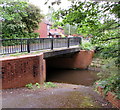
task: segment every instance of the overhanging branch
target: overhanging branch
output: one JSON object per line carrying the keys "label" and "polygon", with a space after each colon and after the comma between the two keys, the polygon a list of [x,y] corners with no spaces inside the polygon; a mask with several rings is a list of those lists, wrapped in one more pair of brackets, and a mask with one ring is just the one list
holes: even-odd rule
{"label": "overhanging branch", "polygon": [[106,41],[114,39],[120,39],[120,37],[114,37],[112,38],[108,38],[101,41]]}

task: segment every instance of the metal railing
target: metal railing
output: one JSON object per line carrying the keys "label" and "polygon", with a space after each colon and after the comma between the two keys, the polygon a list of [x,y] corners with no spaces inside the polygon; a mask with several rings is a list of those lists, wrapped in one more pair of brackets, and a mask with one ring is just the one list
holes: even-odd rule
{"label": "metal railing", "polygon": [[53,50],[55,48],[60,48],[65,47],[69,48],[71,46],[80,45],[81,43],[81,38],[77,37],[73,38],[40,38],[24,39],[1,39],[0,42],[2,42],[1,51],[0,55],[1,54],[8,54],[15,53],[26,52],[30,53],[32,51],[42,50],[49,49]]}

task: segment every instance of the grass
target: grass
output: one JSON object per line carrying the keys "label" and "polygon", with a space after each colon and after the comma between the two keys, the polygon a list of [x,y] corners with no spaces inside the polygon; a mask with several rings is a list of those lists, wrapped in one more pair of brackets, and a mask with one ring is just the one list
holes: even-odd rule
{"label": "grass", "polygon": [[28,52],[17,53],[9,54],[4,54],[0,56],[2,57],[14,56],[13,57],[24,55],[31,55],[38,54],[42,52],[50,51],[52,50],[44,50],[40,51],[36,51],[28,53]]}
{"label": "grass", "polygon": [[43,87],[46,88],[53,88],[57,87],[57,85],[51,82],[46,82],[43,84],[36,83],[34,84],[30,83],[25,86],[26,87],[29,89],[35,89]]}
{"label": "grass", "polygon": [[51,82],[45,82],[44,85],[44,87],[50,88],[49,87],[55,88],[56,86],[57,85]]}
{"label": "grass", "polygon": [[27,52],[24,52],[20,53],[10,54],[10,56],[17,56],[29,54]]}

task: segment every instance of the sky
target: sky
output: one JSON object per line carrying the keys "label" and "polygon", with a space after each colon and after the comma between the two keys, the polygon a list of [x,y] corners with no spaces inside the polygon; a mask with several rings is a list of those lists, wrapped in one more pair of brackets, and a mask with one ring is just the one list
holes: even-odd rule
{"label": "sky", "polygon": [[[49,3],[50,5],[50,1],[51,2],[56,0],[49,0],[48,5],[46,5],[44,4],[46,0],[28,0],[29,2],[37,6],[41,9],[43,14],[47,14],[49,9],[48,8]],[[58,6],[59,5],[55,5],[53,6],[55,10],[58,10],[60,7],[65,9],[69,7],[71,4],[71,2],[67,0],[61,0],[61,4]],[[113,1],[116,2],[114,1],[118,2],[120,0],[92,0],[95,1]],[[81,1],[85,1],[85,0],[79,0]],[[91,0],[87,0],[86,1],[90,1]]]}
{"label": "sky", "polygon": [[[41,9],[43,14],[47,14],[48,12],[48,6],[51,1],[55,1],[54,0],[50,0],[50,2],[48,2],[48,5],[44,5],[45,1],[46,0],[29,0],[29,2],[37,6]],[[60,7],[65,9],[66,8],[70,6],[71,4],[69,1],[65,0],[61,0],[62,3],[58,6],[59,5],[55,5],[53,6],[55,10],[58,10]]]}

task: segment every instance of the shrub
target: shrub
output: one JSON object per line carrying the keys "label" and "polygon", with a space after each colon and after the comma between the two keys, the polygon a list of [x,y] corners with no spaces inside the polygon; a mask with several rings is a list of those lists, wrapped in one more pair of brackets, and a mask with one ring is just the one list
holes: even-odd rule
{"label": "shrub", "polygon": [[81,49],[82,47],[82,50],[94,50],[94,47],[90,42],[86,41],[87,42],[83,41],[82,45]]}
{"label": "shrub", "polygon": [[109,90],[110,91],[114,93],[115,93],[117,98],[120,99],[120,74],[118,72],[118,67],[117,67],[115,62],[116,60],[116,58],[108,58],[110,59],[106,59],[104,63],[106,64],[102,66],[102,71],[99,72],[98,75],[100,78],[101,79],[97,82],[99,87],[100,86],[103,88],[105,96]]}
{"label": "shrub", "polygon": [[106,93],[110,91],[113,92],[116,96],[116,98],[120,99],[120,75],[119,74],[116,74],[112,75],[104,80],[98,81],[98,85],[96,85],[102,87],[105,95],[108,94]]}
{"label": "shrub", "polygon": [[43,86],[48,87],[53,87],[53,88],[57,86],[53,83],[51,82],[47,82],[43,84],[45,85]]}

